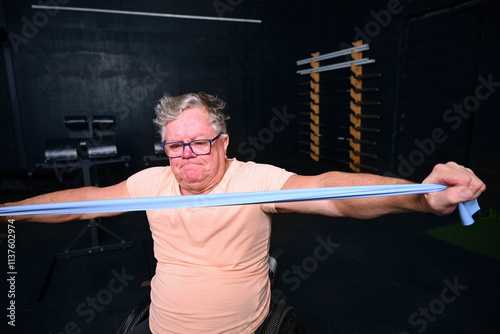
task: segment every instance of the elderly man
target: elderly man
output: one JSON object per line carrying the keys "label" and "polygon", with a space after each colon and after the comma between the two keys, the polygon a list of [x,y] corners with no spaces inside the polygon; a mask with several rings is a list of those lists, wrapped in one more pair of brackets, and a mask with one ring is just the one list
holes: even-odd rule
{"label": "elderly man", "polygon": [[[154,250],[157,261],[156,273],[151,283],[152,288],[149,326],[152,333],[254,333],[263,322],[268,312],[270,300],[270,284],[267,276],[271,213],[293,212],[341,217],[370,218],[391,213],[415,211],[445,215],[451,213],[460,202],[476,199],[486,188],[471,170],[451,162],[444,165],[437,165],[423,183],[438,183],[450,186],[446,190],[429,194],[341,200],[182,209],[150,210],[147,214],[154,241]],[[409,183],[403,180],[365,174],[330,172],[315,176],[300,176],[270,165],[241,162],[225,157],[229,141],[223,112],[224,102],[213,96],[201,93],[172,97],[165,95],[156,107],[156,122],[161,132],[165,152],[169,158],[170,166],[150,168],[137,173],[121,183],[104,188],[90,187],[60,191],[5,205],[18,205],[103,199],[206,194],[305,188]],[[16,220],[26,220],[44,222],[60,222],[113,215],[109,214],[82,214],[34,216],[15,216]]]}

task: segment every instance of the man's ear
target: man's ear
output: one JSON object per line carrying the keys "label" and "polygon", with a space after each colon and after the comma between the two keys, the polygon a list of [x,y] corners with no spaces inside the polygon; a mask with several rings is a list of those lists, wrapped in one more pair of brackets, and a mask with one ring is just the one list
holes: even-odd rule
{"label": "man's ear", "polygon": [[229,135],[227,135],[222,138],[223,141],[224,151],[227,156],[227,150],[229,143]]}

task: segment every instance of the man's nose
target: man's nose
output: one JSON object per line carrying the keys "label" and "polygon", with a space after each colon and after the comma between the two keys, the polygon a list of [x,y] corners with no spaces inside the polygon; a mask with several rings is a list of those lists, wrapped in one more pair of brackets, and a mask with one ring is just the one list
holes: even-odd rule
{"label": "man's nose", "polygon": [[185,159],[196,157],[196,153],[195,155],[190,145],[186,145],[183,147],[183,151],[181,157]]}

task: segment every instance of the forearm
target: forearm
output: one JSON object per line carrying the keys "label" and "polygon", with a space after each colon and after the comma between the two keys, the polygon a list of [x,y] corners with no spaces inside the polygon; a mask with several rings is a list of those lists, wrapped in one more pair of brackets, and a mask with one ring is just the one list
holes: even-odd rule
{"label": "forearm", "polygon": [[[377,217],[385,214],[405,212],[430,212],[440,215],[447,215],[454,211],[458,203],[475,199],[487,188],[484,184],[471,170],[452,162],[436,165],[431,174],[421,183],[432,184],[440,184],[449,186],[445,190],[426,194],[361,198],[355,199],[329,200],[283,203],[276,203],[277,212],[293,212],[309,214],[318,214],[336,217],[349,217],[365,219]],[[370,174],[354,173],[330,172],[313,176],[292,175],[281,189],[294,189],[328,187],[410,184],[412,183],[403,179],[384,177]]]}
{"label": "forearm", "polygon": [[[4,203],[3,206],[19,206],[39,204],[56,203],[68,202],[85,201],[94,199],[99,188],[95,187],[83,187],[85,188],[71,189],[59,191],[37,196],[16,202]],[[17,221],[21,221],[51,223],[57,223],[77,220],[81,220],[94,218],[95,214],[60,214],[56,215],[22,215],[6,216],[0,217],[0,222],[5,222],[9,219],[14,219]]]}
{"label": "forearm", "polygon": [[[426,200],[422,194],[414,195],[391,196],[377,197],[372,197],[353,199],[349,199],[330,201],[334,216],[341,216],[365,219],[374,218],[386,214],[406,212],[429,212],[430,210]],[[371,174],[355,173],[328,172],[322,175],[322,182],[324,187],[357,186],[383,185],[404,184],[409,184],[413,183],[403,179],[386,177]]]}

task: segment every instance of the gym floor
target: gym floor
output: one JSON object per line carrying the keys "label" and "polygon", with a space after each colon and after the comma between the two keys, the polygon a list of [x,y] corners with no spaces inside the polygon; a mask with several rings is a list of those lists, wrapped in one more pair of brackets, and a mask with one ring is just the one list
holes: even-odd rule
{"label": "gym floor", "polygon": [[[426,214],[398,214],[370,220],[336,219],[326,217],[286,214],[274,216],[271,251],[278,254],[278,267],[273,292],[274,299],[285,298],[287,304],[294,307],[308,333],[498,333],[500,304],[500,262],[498,220],[481,218],[472,227],[461,227],[458,216],[439,217]],[[8,333],[114,333],[130,312],[149,292],[148,283],[154,272],[155,263],[152,252],[152,242],[145,214],[140,211],[102,220],[102,224],[125,240],[131,243],[131,247],[68,258],[58,257],[89,223],[83,222],[57,224],[15,223],[16,246],[15,329],[2,321]],[[2,254],[7,254],[6,225],[0,229]],[[84,237],[72,249],[86,248],[89,244],[89,233],[85,231]],[[100,243],[107,244],[116,242],[109,235],[101,232]],[[2,194],[11,200],[13,194]]]}

